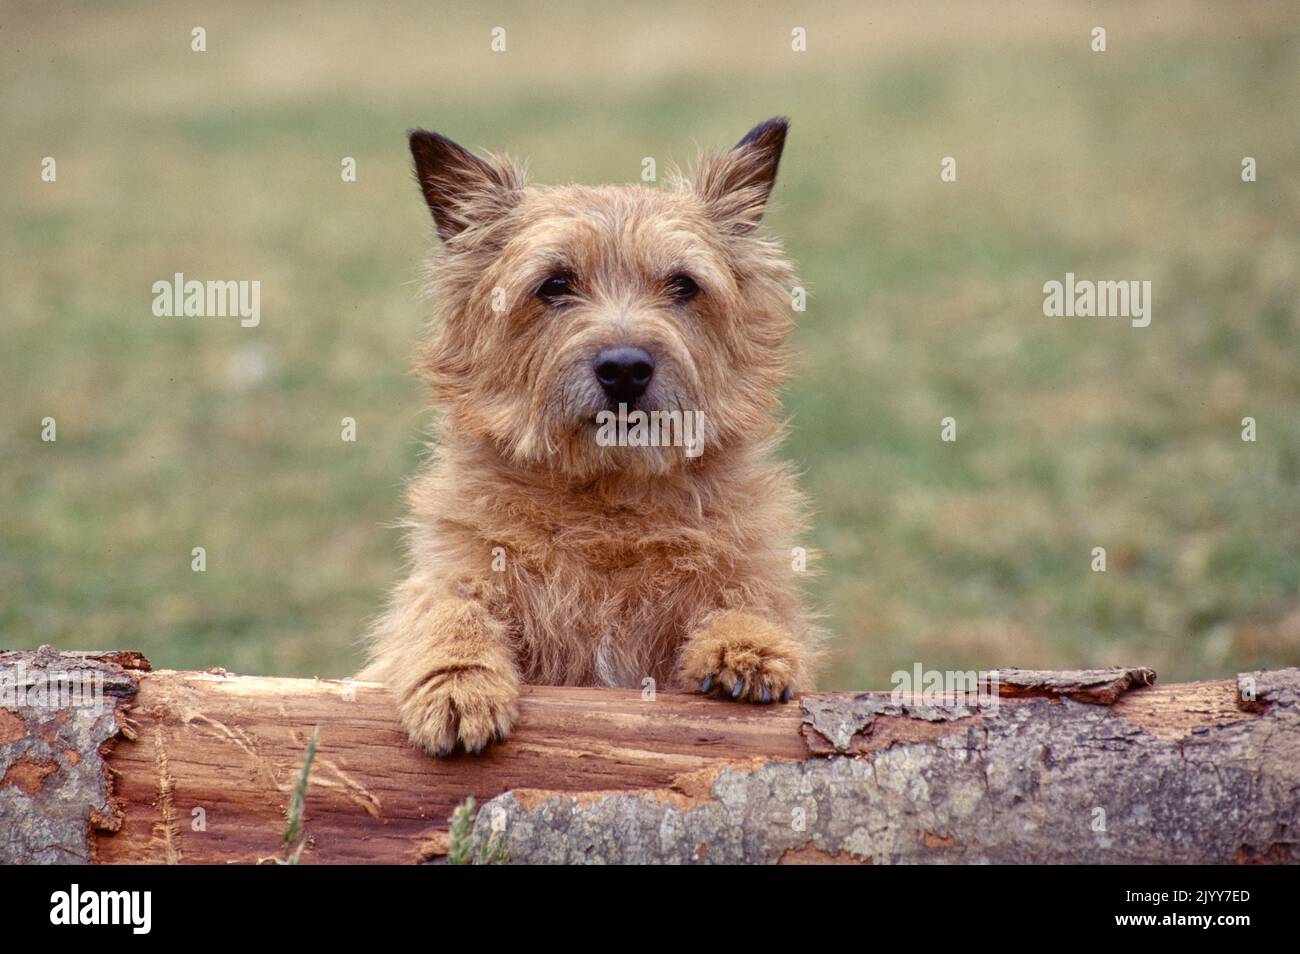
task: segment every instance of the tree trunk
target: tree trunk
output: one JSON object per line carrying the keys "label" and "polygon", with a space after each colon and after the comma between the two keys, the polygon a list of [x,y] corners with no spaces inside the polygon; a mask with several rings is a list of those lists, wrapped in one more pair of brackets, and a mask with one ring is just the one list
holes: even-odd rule
{"label": "tree trunk", "polygon": [[[527,688],[513,737],[483,753],[438,760],[410,748],[383,687],[362,682],[234,676],[223,672],[153,672],[138,653],[60,654],[46,648],[36,653],[0,653],[0,862],[186,863],[269,862],[292,858],[298,841],[285,844],[292,797],[315,728],[320,728],[302,820],[302,863],[439,861],[449,850],[448,818],[469,795],[481,806],[473,832],[462,839],[473,854],[523,862],[1020,862],[1179,863],[1288,862],[1300,859],[1300,669],[1255,673],[1224,681],[1155,687],[1149,669],[1053,673],[1001,670],[995,697],[893,700],[888,693],[813,693],[786,705],[755,706],[674,693],[547,687]],[[51,700],[60,671],[101,693]]]}

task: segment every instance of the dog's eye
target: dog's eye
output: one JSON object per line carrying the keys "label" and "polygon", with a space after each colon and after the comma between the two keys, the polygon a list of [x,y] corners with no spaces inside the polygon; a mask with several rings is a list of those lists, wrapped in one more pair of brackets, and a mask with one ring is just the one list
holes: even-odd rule
{"label": "dog's eye", "polygon": [[536,292],[536,297],[547,304],[552,304],[572,295],[574,291],[574,284],[572,276],[567,273],[557,273],[547,278],[539,287]]}
{"label": "dog's eye", "polygon": [[677,274],[669,280],[669,289],[672,296],[678,302],[688,301],[696,296],[700,290],[698,284],[687,274]]}

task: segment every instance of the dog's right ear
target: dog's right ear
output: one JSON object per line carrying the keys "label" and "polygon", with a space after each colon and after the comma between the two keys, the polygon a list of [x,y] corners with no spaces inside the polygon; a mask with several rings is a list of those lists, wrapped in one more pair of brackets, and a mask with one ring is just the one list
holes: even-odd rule
{"label": "dog's right ear", "polygon": [[493,156],[481,158],[440,134],[416,129],[408,133],[417,179],[434,219],[440,238],[446,242],[471,226],[488,221],[505,212],[516,200],[525,183],[522,172],[505,157]]}

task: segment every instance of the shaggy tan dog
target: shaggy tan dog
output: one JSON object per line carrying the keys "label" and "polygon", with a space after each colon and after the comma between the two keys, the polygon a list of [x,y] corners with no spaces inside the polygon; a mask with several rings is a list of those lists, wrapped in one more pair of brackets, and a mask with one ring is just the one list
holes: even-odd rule
{"label": "shaggy tan dog", "polygon": [[787,123],[778,118],[756,127],[732,150],[703,156],[695,173],[666,191],[636,186],[526,187],[522,171],[504,156],[477,157],[441,135],[417,130],[410,135],[416,174],[444,246],[429,266],[436,314],[418,366],[442,409],[431,459],[409,488],[409,573],[372,631],[371,661],[361,676],[391,686],[412,741],[433,753],[474,752],[507,734],[516,718],[521,683],[638,687],[646,680],[754,703],[788,701],[793,690],[809,688],[819,633],[798,594],[800,502],[789,467],[774,455],[781,435],[777,389],[786,376],[794,276],[777,243],[758,230],[784,145]]}

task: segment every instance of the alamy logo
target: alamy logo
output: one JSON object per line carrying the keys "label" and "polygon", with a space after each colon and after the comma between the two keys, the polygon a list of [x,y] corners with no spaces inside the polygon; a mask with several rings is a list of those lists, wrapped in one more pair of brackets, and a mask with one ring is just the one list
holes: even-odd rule
{"label": "alamy logo", "polygon": [[73,883],[69,891],[56,891],[51,896],[50,923],[56,925],[131,925],[134,934],[148,934],[151,929],[151,891],[91,891],[81,892],[78,884]]}
{"label": "alamy logo", "polygon": [[926,670],[921,663],[915,663],[912,671],[900,670],[891,674],[891,702],[897,705],[921,705],[971,707],[982,709],[997,709],[1000,698],[1000,679],[998,671],[952,671]]}
{"label": "alamy logo", "polygon": [[596,414],[597,429],[596,440],[600,447],[683,447],[686,458],[698,458],[703,454],[704,434],[704,413],[698,410],[692,411],[628,411],[626,404],[620,404],[617,412],[604,409]]}
{"label": "alamy logo", "polygon": [[158,317],[240,317],[241,327],[256,327],[260,322],[260,280],[201,281],[185,279],[183,273],[174,273],[173,281],[160,280],[153,283],[152,290],[155,296],[152,307],[153,314]]}
{"label": "alamy logo", "polygon": [[1118,317],[1130,318],[1132,327],[1147,327],[1151,320],[1151,304],[1152,282],[1134,280],[1106,281],[1076,280],[1073,272],[1067,272],[1064,283],[1052,279],[1043,285],[1044,300],[1043,312],[1046,317]]}
{"label": "alamy logo", "polygon": [[99,713],[103,707],[103,674],[94,670],[28,670],[24,663],[19,662],[16,666],[0,673],[0,708],[13,710],[22,707],[47,708],[87,708]]}

